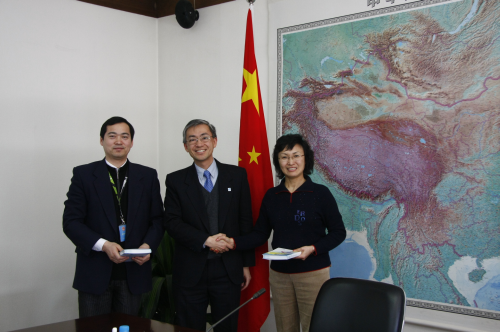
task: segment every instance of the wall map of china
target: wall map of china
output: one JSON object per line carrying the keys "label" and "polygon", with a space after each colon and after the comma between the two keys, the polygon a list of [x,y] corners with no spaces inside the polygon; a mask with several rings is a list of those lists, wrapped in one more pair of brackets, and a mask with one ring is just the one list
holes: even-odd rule
{"label": "wall map of china", "polygon": [[315,170],[312,179],[329,187],[338,202],[348,233],[347,241],[330,253],[332,260],[331,276],[348,276],[389,282],[403,287],[409,298],[500,312],[500,0],[465,0],[390,15],[281,34],[280,114],[282,134],[301,133],[307,138],[315,152]]}

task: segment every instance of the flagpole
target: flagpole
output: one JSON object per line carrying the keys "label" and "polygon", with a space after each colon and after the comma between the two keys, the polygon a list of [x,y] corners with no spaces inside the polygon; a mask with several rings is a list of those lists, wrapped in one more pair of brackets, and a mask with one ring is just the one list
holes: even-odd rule
{"label": "flagpole", "polygon": [[253,4],[254,4],[256,0],[247,0],[247,1],[249,4],[249,8],[252,12],[253,14]]}

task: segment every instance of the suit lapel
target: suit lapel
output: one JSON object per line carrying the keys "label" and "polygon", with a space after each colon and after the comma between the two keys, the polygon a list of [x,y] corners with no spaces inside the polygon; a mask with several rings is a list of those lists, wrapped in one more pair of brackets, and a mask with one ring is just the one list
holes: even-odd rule
{"label": "suit lapel", "polygon": [[218,174],[217,181],[219,185],[219,209],[218,213],[219,217],[219,231],[222,232],[226,219],[227,213],[230,208],[232,197],[233,192],[229,190],[232,189],[232,177],[229,171],[224,164],[222,164],[216,160],[218,169]]}
{"label": "suit lapel", "polygon": [[211,230],[210,229],[209,224],[209,220],[205,205],[205,202],[201,190],[201,186],[197,174],[196,169],[193,162],[193,165],[188,168],[185,181],[186,186],[186,193],[190,200],[195,211],[196,211],[200,218],[207,231]]}
{"label": "suit lapel", "polygon": [[129,161],[128,178],[129,187],[128,190],[128,203],[127,226],[127,234],[130,234],[132,228],[135,224],[136,217],[139,207],[144,186],[142,182],[143,176],[138,167],[134,164]]}
{"label": "suit lapel", "polygon": [[108,172],[105,160],[102,160],[97,166],[94,172],[95,179],[94,182],[94,186],[101,203],[106,216],[114,231],[118,236],[118,232],[116,216],[114,203],[110,186],[110,181]]}

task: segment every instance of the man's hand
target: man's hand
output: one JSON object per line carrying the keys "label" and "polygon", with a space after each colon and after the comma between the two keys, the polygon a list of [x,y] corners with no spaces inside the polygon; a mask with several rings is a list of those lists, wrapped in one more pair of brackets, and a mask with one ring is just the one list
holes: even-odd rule
{"label": "man's hand", "polygon": [[241,289],[242,291],[248,287],[251,279],[251,276],[249,267],[243,267],[243,271],[244,281],[241,285],[242,288]]}
{"label": "man's hand", "polygon": [[303,246],[303,247],[293,250],[295,252],[301,252],[301,255],[293,258],[295,259],[300,259],[304,260],[315,251],[315,250],[314,246]]}
{"label": "man's hand", "polygon": [[[147,262],[150,258],[150,254],[149,254],[145,256],[140,256],[132,257],[132,260],[137,263],[137,264],[142,265]],[[139,249],[150,249],[150,246],[146,243],[145,243],[138,248]]]}
{"label": "man's hand", "polygon": [[219,234],[219,235],[216,239],[217,242],[223,241],[226,242],[227,245],[229,249],[234,249],[234,239],[232,238],[227,237],[225,234]]}
{"label": "man's hand", "polygon": [[118,244],[114,242],[106,241],[103,246],[102,249],[108,256],[111,261],[117,264],[125,262],[130,257],[124,256],[120,256],[118,253],[124,249]]}
{"label": "man's hand", "polygon": [[205,246],[209,247],[211,250],[217,253],[221,253],[225,252],[229,250],[227,243],[223,241],[219,241],[215,240],[219,237],[224,236],[226,235],[221,233],[208,237],[205,243]]}

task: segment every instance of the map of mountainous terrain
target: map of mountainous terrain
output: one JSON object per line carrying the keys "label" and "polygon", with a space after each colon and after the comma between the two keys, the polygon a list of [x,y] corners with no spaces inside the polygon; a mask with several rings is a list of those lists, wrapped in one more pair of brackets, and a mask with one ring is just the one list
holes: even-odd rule
{"label": "map of mountainous terrain", "polygon": [[315,170],[311,179],[330,188],[340,208],[348,233],[346,241],[330,253],[332,260],[331,275],[355,277],[389,282],[403,287],[408,298],[496,311],[500,311],[500,0],[466,0],[391,15],[282,34],[281,85],[281,134],[299,133],[305,136],[315,152]]}

